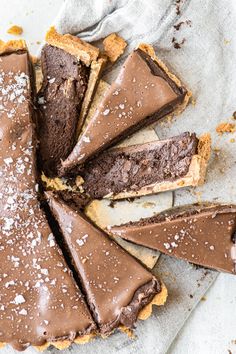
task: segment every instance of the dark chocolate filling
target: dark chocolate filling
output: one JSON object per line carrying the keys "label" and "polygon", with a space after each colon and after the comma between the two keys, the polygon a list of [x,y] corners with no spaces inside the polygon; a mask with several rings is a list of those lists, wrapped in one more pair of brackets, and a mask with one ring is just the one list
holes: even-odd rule
{"label": "dark chocolate filling", "polygon": [[66,158],[72,150],[76,142],[76,134],[79,114],[87,87],[89,73],[89,69],[83,63],[78,61],[75,57],[58,48],[46,44],[42,51],[41,59],[43,76],[44,76],[42,88],[38,95],[39,118],[38,123],[38,133],[40,144],[40,158],[42,169],[49,176],[55,176],[62,160]]}
{"label": "dark chocolate filling", "polygon": [[102,153],[101,155],[86,164],[82,175],[85,181],[83,185],[84,190],[93,198],[100,198],[112,192],[114,194],[126,191],[134,191],[151,184],[166,181],[173,181],[186,175],[188,171],[193,155],[197,153],[197,148],[198,140],[195,134],[192,134],[187,132],[162,142],[144,144],[125,148],[119,148]]}
{"label": "dark chocolate filling", "polygon": [[73,210],[78,211],[83,211],[87,205],[88,205],[91,200],[91,199],[88,195],[84,193],[74,192],[68,190],[65,190],[57,192],[58,196],[64,201],[66,202],[66,204],[70,206]]}

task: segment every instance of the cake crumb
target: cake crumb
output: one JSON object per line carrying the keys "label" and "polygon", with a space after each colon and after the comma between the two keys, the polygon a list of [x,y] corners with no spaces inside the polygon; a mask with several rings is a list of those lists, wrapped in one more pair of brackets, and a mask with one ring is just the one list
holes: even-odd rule
{"label": "cake crumb", "polygon": [[233,138],[231,138],[230,141],[230,143],[235,143],[235,139]]}
{"label": "cake crumb", "polygon": [[17,35],[21,35],[23,33],[23,29],[22,27],[17,25],[14,25],[10,27],[7,31],[8,34]]}
{"label": "cake crumb", "polygon": [[224,39],[224,44],[227,45],[230,43],[230,40]]}
{"label": "cake crumb", "polygon": [[103,44],[105,53],[111,62],[113,63],[123,54],[125,49],[127,45],[126,41],[121,37],[116,34],[117,33],[112,33],[103,40]]}
{"label": "cake crumb", "polygon": [[216,127],[216,131],[218,134],[231,133],[235,132],[235,125],[236,124],[232,123],[223,122],[221,123]]}
{"label": "cake crumb", "polygon": [[204,295],[201,299],[201,301],[206,301],[207,300],[205,296]]}

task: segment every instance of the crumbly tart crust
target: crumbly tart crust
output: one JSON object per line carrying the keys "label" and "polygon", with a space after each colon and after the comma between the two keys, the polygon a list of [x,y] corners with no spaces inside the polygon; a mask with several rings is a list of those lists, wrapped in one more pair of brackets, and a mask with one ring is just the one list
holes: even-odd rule
{"label": "crumbly tart crust", "polygon": [[[0,314],[3,325],[0,338],[2,347],[8,342],[18,349],[24,349],[31,344],[40,348],[45,348],[50,344],[63,347],[68,341],[87,341],[94,335],[96,327],[86,306],[81,293],[73,279],[57,245],[38,202],[38,198],[35,165],[35,137],[33,123],[32,93],[34,89],[32,66],[24,41],[11,41],[6,43],[0,42],[1,50],[0,72],[1,78],[0,92],[1,96],[1,118],[3,135],[1,145],[1,163],[2,167],[0,187],[2,196],[1,221],[1,258],[2,270],[0,275],[1,279],[1,301]],[[65,321],[62,329],[57,321],[62,314]]]}
{"label": "crumbly tart crust", "polygon": [[0,54],[6,54],[21,50],[26,50],[27,48],[26,42],[24,40],[20,39],[21,40],[12,40],[5,42],[1,40],[0,41]]}
{"label": "crumbly tart crust", "polygon": [[93,62],[91,61],[95,61],[98,59],[99,53],[99,49],[95,47],[90,44],[83,41],[79,38],[69,34],[60,35],[56,30],[55,27],[51,27],[47,33],[46,34],[46,42],[51,45],[59,48],[65,51],[74,56],[88,66]]}
{"label": "crumbly tart crust", "polygon": [[103,40],[103,43],[105,54],[109,59],[112,63],[116,62],[116,61],[124,52],[127,45],[126,41],[121,37],[115,33],[113,33],[109,35]]}

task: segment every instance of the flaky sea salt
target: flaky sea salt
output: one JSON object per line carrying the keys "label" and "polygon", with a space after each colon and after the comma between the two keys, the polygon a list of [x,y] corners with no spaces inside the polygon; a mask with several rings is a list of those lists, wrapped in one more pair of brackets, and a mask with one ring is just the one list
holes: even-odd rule
{"label": "flaky sea salt", "polygon": [[13,303],[17,305],[20,304],[24,303],[25,302],[25,298],[21,295],[16,295],[14,301],[13,299]]}

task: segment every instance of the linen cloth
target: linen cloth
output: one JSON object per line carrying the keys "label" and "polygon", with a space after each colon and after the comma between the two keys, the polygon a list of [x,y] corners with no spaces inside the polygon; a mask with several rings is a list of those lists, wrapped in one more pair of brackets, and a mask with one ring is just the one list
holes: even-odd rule
{"label": "linen cloth", "polygon": [[[193,93],[195,104],[191,105],[178,117],[169,122],[162,121],[157,124],[156,130],[159,137],[163,138],[189,130],[197,133],[210,132],[212,136],[214,149],[208,170],[207,181],[205,185],[194,190],[186,189],[175,192],[175,204],[191,203],[200,200],[236,202],[236,191],[234,179],[236,175],[236,145],[233,141],[235,134],[218,135],[215,130],[218,124],[222,122],[234,123],[232,115],[236,108],[235,96],[236,88],[235,62],[236,54],[236,4],[234,0],[135,0],[66,0],[55,22],[57,29],[62,33],[78,34],[80,38],[90,42],[98,42],[112,32],[116,32],[128,42],[126,52],[116,64],[106,70],[104,77],[109,83],[116,76],[120,66],[130,51],[142,42],[153,44],[159,57],[177,74]],[[97,353],[143,353],[166,353],[172,342],[191,312],[217,276],[216,272],[198,269],[184,262],[162,256],[153,271],[162,277],[169,289],[169,297],[165,307],[154,309],[152,317],[147,321],[137,323],[137,338],[131,341],[122,334],[116,334],[107,340],[98,340],[83,347],[74,347],[64,352]],[[57,351],[51,348],[51,352]]]}

